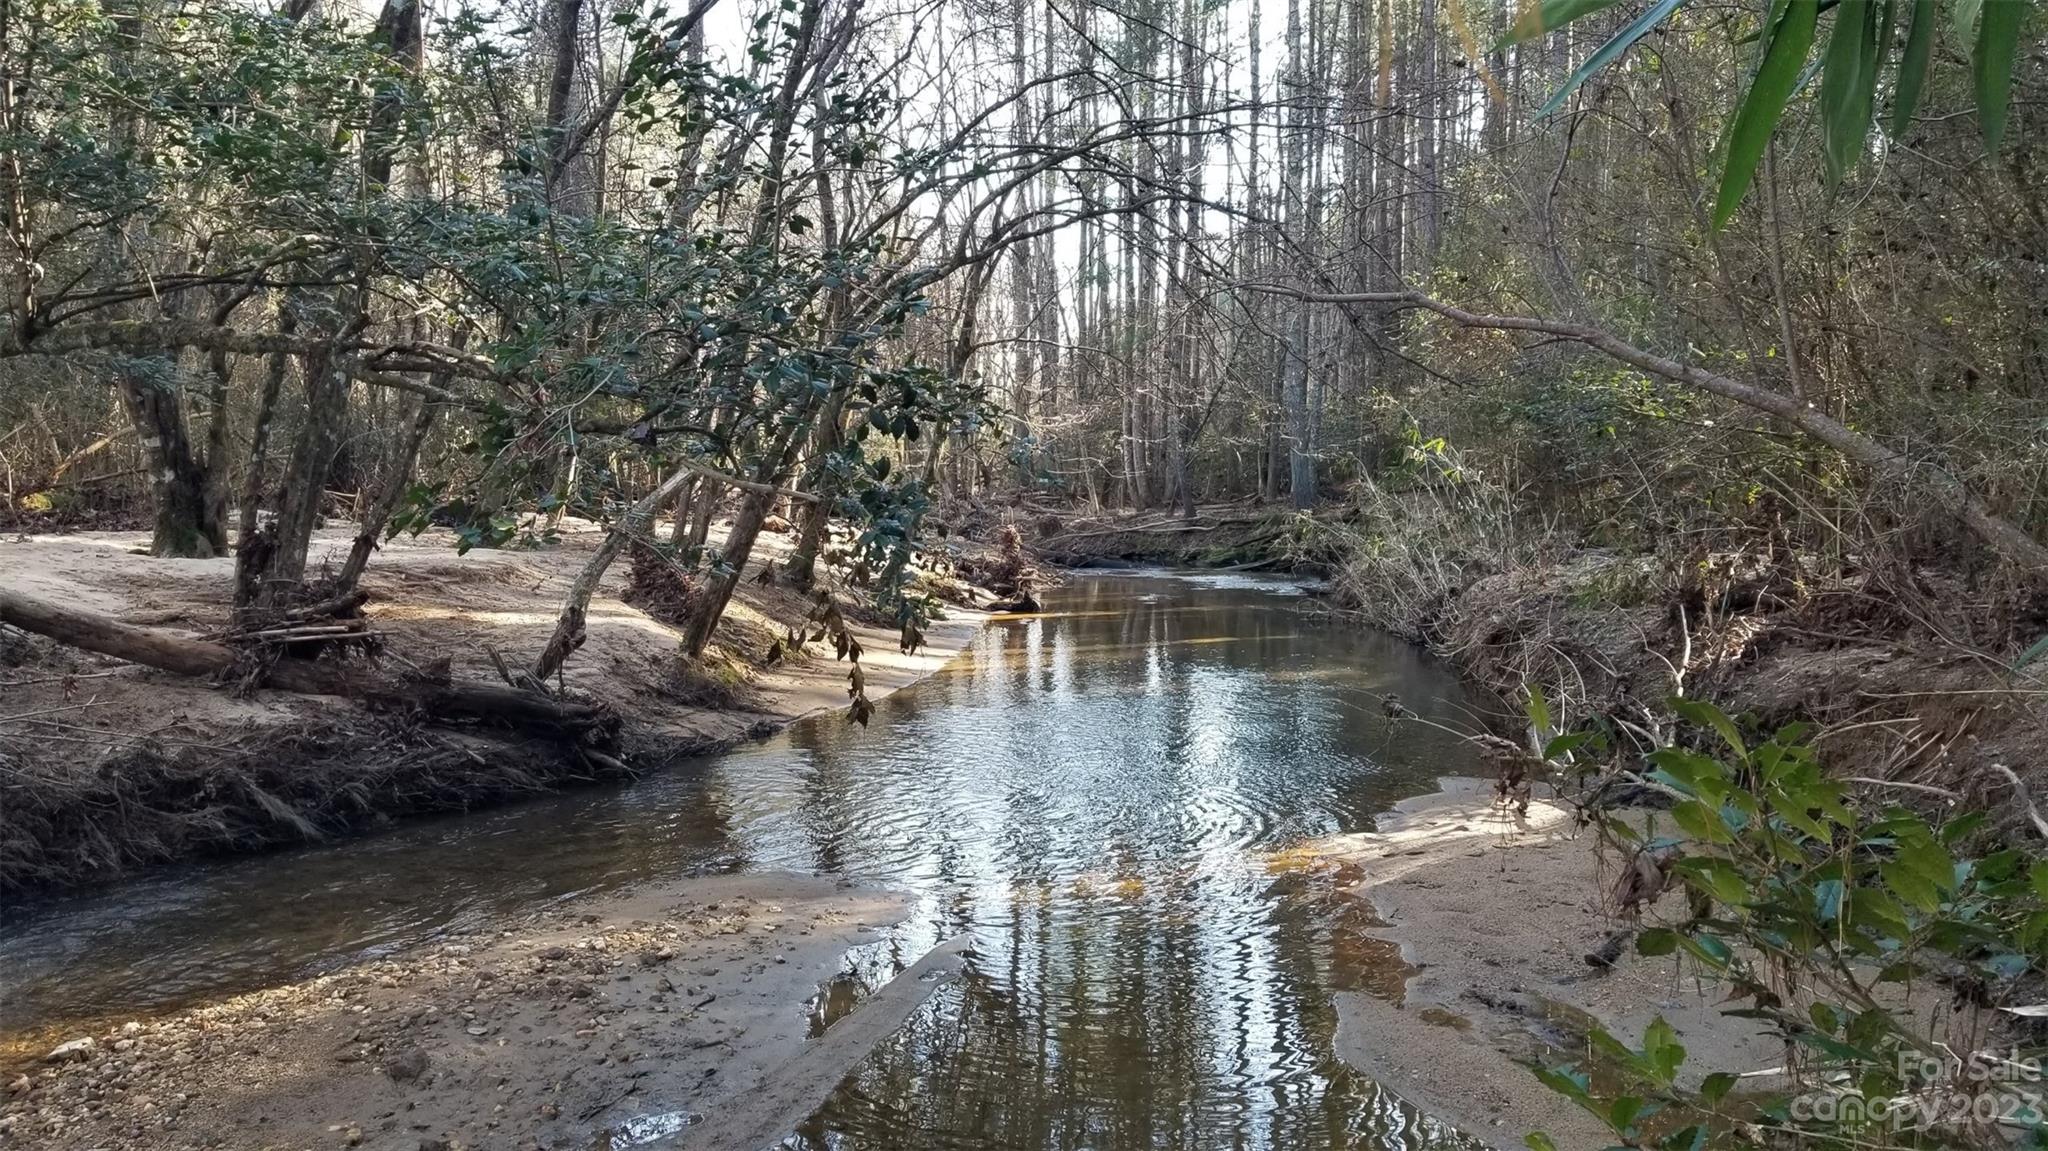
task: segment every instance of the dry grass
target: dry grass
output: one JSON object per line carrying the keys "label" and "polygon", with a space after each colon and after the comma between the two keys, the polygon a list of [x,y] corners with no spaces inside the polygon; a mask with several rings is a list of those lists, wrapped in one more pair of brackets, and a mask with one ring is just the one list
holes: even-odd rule
{"label": "dry grass", "polygon": [[1418,457],[1399,490],[1365,479],[1356,487],[1356,513],[1331,528],[1337,553],[1333,581],[1340,600],[1359,613],[1368,624],[1420,643],[1435,644],[1443,638],[1446,616],[1457,597],[1479,580],[1492,575],[1535,567],[1569,550],[1555,530],[1531,530],[1516,510],[1516,495],[1465,464],[1457,454],[1446,448]]}

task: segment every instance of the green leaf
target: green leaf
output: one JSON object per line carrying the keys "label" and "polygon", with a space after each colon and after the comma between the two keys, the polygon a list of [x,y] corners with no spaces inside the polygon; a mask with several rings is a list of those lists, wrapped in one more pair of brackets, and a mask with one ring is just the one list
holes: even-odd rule
{"label": "green leaf", "polygon": [[1574,72],[1537,113],[1540,117],[1555,112],[1586,79],[1618,58],[1632,45],[1646,35],[1681,6],[1686,0],[1660,0],[1602,45]]}
{"label": "green leaf", "polygon": [[1614,5],[1619,0],[1542,0],[1542,2],[1525,4],[1518,19],[1497,47],[1537,38],[1572,21]]}
{"label": "green leaf", "polygon": [[1879,870],[1885,886],[1889,891],[1908,904],[1930,914],[1939,911],[1940,894],[1935,885],[1920,873],[1900,862],[1888,862],[1881,865]]}
{"label": "green leaf", "polygon": [[1615,1133],[1625,1135],[1630,1132],[1636,1119],[1643,1111],[1644,1101],[1641,1097],[1623,1096],[1615,1099],[1609,1105],[1607,1120],[1608,1125]]}
{"label": "green leaf", "polygon": [[1810,1031],[1800,1030],[1792,1033],[1790,1038],[1837,1058],[1853,1062],[1875,1062],[1880,1058],[1877,1054]]}
{"label": "green leaf", "polygon": [[1914,871],[1943,893],[1954,891],[1956,884],[1956,864],[1951,854],[1928,834],[1902,838],[1899,849],[1899,862]]}
{"label": "green leaf", "polygon": [[1524,704],[1525,713],[1528,717],[1533,727],[1539,734],[1546,733],[1552,728],[1552,717],[1546,697],[1539,686],[1531,686]]}
{"label": "green leaf", "polygon": [[1688,883],[1724,904],[1739,907],[1747,904],[1750,894],[1747,883],[1741,873],[1727,861],[1706,857],[1693,857],[1678,861],[1674,867]]}
{"label": "green leaf", "polygon": [[[1871,1008],[1857,1014],[1851,1021],[1846,1033],[1850,1042],[1864,1049],[1876,1049],[1887,1037],[1896,1033],[1898,1025],[1888,1012],[1881,1008]],[[1877,1056],[1865,1055],[1868,1062],[1878,1062]]]}
{"label": "green leaf", "polygon": [[1942,843],[1952,845],[1972,834],[1988,822],[1988,815],[1983,810],[1966,813],[1948,821],[1939,830],[1939,837]]}
{"label": "green leaf", "polygon": [[1701,1098],[1710,1106],[1718,1104],[1738,1082],[1738,1075],[1726,1072],[1715,1072],[1705,1077],[1699,1091]]}
{"label": "green leaf", "polygon": [[1826,53],[1820,93],[1825,170],[1828,186],[1836,186],[1863,151],[1873,119],[1878,60],[1882,51],[1878,42],[1879,6],[1871,0],[1841,0]]}
{"label": "green leaf", "polygon": [[1678,1041],[1675,1029],[1658,1015],[1644,1032],[1644,1055],[1660,1085],[1668,1087],[1674,1082],[1678,1069],[1686,1059],[1686,1050]]}
{"label": "green leaf", "polygon": [[1652,928],[1641,932],[1636,939],[1636,949],[1639,954],[1646,957],[1658,957],[1672,954],[1676,951],[1678,944],[1677,936],[1673,931],[1663,928]]}
{"label": "green leaf", "polygon": [[1844,885],[1840,879],[1825,879],[1814,884],[1813,891],[1814,914],[1822,923],[1831,923],[1839,916],[1844,892]]}
{"label": "green leaf", "polygon": [[1954,13],[1952,17],[1953,29],[1957,39],[1964,45],[1974,44],[1978,16],[1983,4],[1983,0],[1956,0]]}
{"label": "green leaf", "polygon": [[1819,0],[1789,0],[1770,31],[1759,68],[1739,111],[1729,138],[1728,152],[1712,222],[1716,230],[1726,224],[1746,194],[1774,130],[1795,87],[1814,40]]}
{"label": "green leaf", "polygon": [[1727,715],[1711,704],[1682,697],[1673,697],[1669,702],[1676,713],[1689,722],[1699,726],[1710,727],[1717,732],[1740,761],[1747,761],[1748,751],[1738,727]]}
{"label": "green leaf", "polygon": [[1524,1144],[1533,1151],[1558,1151],[1557,1144],[1546,1134],[1542,1132],[1529,1132],[1524,1137]]}
{"label": "green leaf", "polygon": [[1826,1034],[1832,1034],[1841,1028],[1841,1020],[1833,1007],[1826,1003],[1816,1002],[1809,1006],[1809,1016],[1817,1029]]}
{"label": "green leaf", "polygon": [[1577,732],[1557,736],[1549,741],[1543,749],[1543,759],[1554,760],[1574,750],[1585,743],[1592,734],[1588,732]]}
{"label": "green leaf", "polygon": [[1726,969],[1732,958],[1732,951],[1718,938],[1712,935],[1701,934],[1696,936],[1682,935],[1677,937],[1680,946],[1696,960],[1714,969]]}
{"label": "green leaf", "polygon": [[1704,1151],[1709,1131],[1705,1124],[1694,1124],[1668,1135],[1656,1144],[1660,1151]]}
{"label": "green leaf", "polygon": [[2022,28],[2031,0],[1992,0],[1982,11],[1973,59],[1973,66],[1980,127],[1987,153],[1994,153],[1998,149],[2006,124],[2013,68]]}
{"label": "green leaf", "polygon": [[2048,654],[2048,635],[2044,635],[2041,639],[2035,642],[2020,655],[2012,667],[2012,671],[2017,672],[2023,669],[2040,659],[2044,654]]}
{"label": "green leaf", "polygon": [[1876,887],[1859,887],[1850,893],[1851,921],[1861,927],[1877,929],[1892,941],[1902,942],[1912,931],[1904,916],[1903,910],[1892,897]]}
{"label": "green leaf", "polygon": [[[1937,20],[1934,0],[1912,0],[1913,8],[1906,46],[1897,73],[1890,120],[1890,132],[1895,137],[1902,136],[1909,126],[1923,87],[1931,59]],[[2034,648],[2036,654],[2048,651],[2048,637]]]}
{"label": "green leaf", "polygon": [[1689,794],[1725,795],[1727,768],[1718,762],[1680,748],[1668,747],[1651,752],[1647,759],[1660,769],[1656,774],[1669,786],[1675,786]]}
{"label": "green leaf", "polygon": [[1584,1105],[1590,1105],[1590,1078],[1583,1073],[1566,1067],[1547,1067],[1537,1066],[1531,1069],[1539,1080],[1553,1091]]}
{"label": "green leaf", "polygon": [[1695,800],[1688,800],[1676,804],[1671,811],[1672,817],[1687,834],[1698,840],[1710,843],[1725,844],[1733,841],[1733,837],[1718,812]]}

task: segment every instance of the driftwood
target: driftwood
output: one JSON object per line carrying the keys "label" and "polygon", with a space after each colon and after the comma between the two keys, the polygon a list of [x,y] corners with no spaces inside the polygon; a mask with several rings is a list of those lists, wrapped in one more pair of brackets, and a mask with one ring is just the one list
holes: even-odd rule
{"label": "driftwood", "polygon": [[1079,540],[1122,534],[1176,534],[1212,531],[1223,527],[1257,523],[1273,518],[1270,514],[1189,520],[1177,518],[1158,518],[1150,520],[1133,520],[1093,529],[1062,533],[1042,538],[1036,545],[1042,548],[1051,547]]}
{"label": "driftwood", "polygon": [[[596,750],[615,742],[618,717],[603,705],[569,701],[493,683],[452,681],[444,678],[395,676],[361,665],[288,659],[275,659],[259,675],[262,686],[298,693],[347,697],[377,706],[416,709],[435,719],[475,721],[510,727],[529,734],[592,743]],[[234,673],[242,664],[241,653],[230,646],[145,627],[0,589],[0,622],[72,646],[184,675],[216,677]]]}

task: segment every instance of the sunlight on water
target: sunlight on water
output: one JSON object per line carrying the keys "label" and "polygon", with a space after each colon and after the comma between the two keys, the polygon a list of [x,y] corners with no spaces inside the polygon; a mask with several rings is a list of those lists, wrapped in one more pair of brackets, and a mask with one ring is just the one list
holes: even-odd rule
{"label": "sunlight on water", "polygon": [[1388,690],[1422,714],[1455,724],[1464,706],[1453,681],[1402,644],[1325,624],[1302,612],[1296,584],[1239,575],[1184,578],[1145,573],[1082,577],[1046,597],[1046,613],[996,622],[938,678],[882,702],[866,730],[827,716],[769,741],[626,787],[563,797],[333,848],[176,873],[98,897],[15,911],[0,949],[0,1022],[13,1031],[83,1012],[134,1014],[307,972],[566,895],[711,869],[788,869],[839,874],[911,892],[916,911],[884,941],[849,955],[847,974],[807,1007],[819,1028],[939,941],[965,932],[973,945],[967,969],[857,1071],[790,1143],[800,1148],[1407,1148],[1471,1146],[1333,1060],[1331,987],[1371,984],[1380,957],[1326,901],[1300,896],[1306,878],[1269,869],[1268,856],[1309,838],[1369,827],[1375,813],[1470,763],[1456,739],[1420,724],[1389,725],[1378,704]]}

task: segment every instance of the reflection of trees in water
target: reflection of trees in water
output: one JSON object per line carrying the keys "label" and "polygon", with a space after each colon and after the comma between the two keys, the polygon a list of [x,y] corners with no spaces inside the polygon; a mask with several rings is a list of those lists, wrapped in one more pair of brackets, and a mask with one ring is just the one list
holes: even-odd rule
{"label": "reflection of trees in water", "polygon": [[803,1147],[880,1148],[1209,1148],[1226,1147],[1411,1149],[1468,1146],[1329,1057],[1335,1017],[1314,969],[1323,940],[1311,918],[1279,911],[1267,939],[1211,935],[1213,919],[1177,913],[1203,892],[1160,890],[1133,906],[1096,907],[1093,915],[1057,916],[1045,901],[1022,909],[1003,955],[982,955],[963,982],[944,990],[904,1030],[855,1072],[801,1133]]}
{"label": "reflection of trees in water", "polygon": [[[972,917],[977,949],[966,978],[943,992],[855,1073],[801,1135],[809,1147],[1217,1148],[1407,1148],[1465,1146],[1329,1056],[1335,1021],[1322,972],[1331,944],[1315,913],[1275,897],[1247,842],[1205,843],[1215,833],[1267,842],[1332,829],[1416,788],[1414,777],[1384,778],[1380,795],[1357,780],[1384,776],[1360,754],[1384,723],[1357,702],[1366,688],[1428,701],[1446,681],[1410,654],[1321,628],[1257,593],[1184,592],[1152,580],[1136,585],[1159,601],[1133,605],[1131,580],[1087,580],[1055,594],[1050,618],[997,625],[972,662],[867,736],[920,741],[932,803],[958,809],[931,822],[922,881],[936,880],[943,918]],[[815,782],[838,834],[873,839],[878,796],[844,804],[847,785],[820,768]],[[1207,826],[1195,802],[1207,790],[1258,809],[1253,829]],[[994,835],[993,852],[961,849],[974,835]],[[998,812],[994,828],[972,824],[987,802]]]}
{"label": "reflection of trees in water", "polygon": [[922,894],[920,918],[900,933],[932,941],[971,927],[976,949],[965,979],[946,989],[857,1071],[801,1134],[806,1147],[1220,1148],[1413,1148],[1463,1145],[1330,1057],[1335,1022],[1324,971],[1333,950],[1324,925],[1308,906],[1280,898],[1256,857],[1259,848],[1363,822],[1441,767],[1424,743],[1387,730],[1374,693],[1393,689],[1425,709],[1449,681],[1404,646],[1321,625],[1274,596],[1142,579],[1086,578],[1052,594],[1046,618],[1000,622],[984,634],[971,657],[925,688],[885,703],[868,731],[828,723],[805,726],[790,742],[804,758],[794,820],[817,867],[873,874]]}

